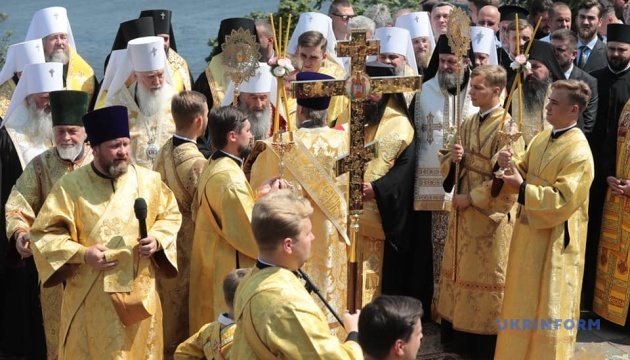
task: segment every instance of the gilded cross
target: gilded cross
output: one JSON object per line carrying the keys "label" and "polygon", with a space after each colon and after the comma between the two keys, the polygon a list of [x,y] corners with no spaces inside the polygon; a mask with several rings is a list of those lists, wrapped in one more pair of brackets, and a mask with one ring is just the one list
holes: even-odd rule
{"label": "gilded cross", "polygon": [[164,20],[166,15],[163,11],[160,15],[162,20]]}
{"label": "gilded cross", "polygon": [[54,76],[55,71],[52,67],[49,71],[49,72],[51,76],[52,79]]}
{"label": "gilded cross", "polygon": [[[355,235],[358,230],[358,220],[363,208],[363,187],[365,170],[368,162],[375,157],[377,150],[375,142],[365,145],[365,124],[364,105],[371,93],[395,93],[421,90],[421,76],[395,77],[378,77],[370,78],[366,73],[366,60],[367,56],[379,54],[379,40],[366,40],[366,29],[357,29],[351,31],[350,41],[339,41],[336,48],[338,57],[350,57],[350,75],[346,79],[313,81],[294,81],[292,87],[294,98],[306,98],[328,96],[345,96],[349,98],[351,103],[350,136],[350,152],[336,161],[335,176],[349,172],[349,230],[351,240],[349,280],[348,305],[350,309],[362,308],[362,286],[358,285],[362,283],[361,271],[356,268],[357,262],[356,255],[361,256],[360,244],[355,241]],[[362,266],[360,259],[357,266]]]}
{"label": "gilded cross", "polygon": [[442,124],[437,123],[433,123],[434,117],[435,116],[431,113],[430,112],[427,116],[427,121],[426,123],[421,125],[421,130],[424,132],[428,132],[427,135],[427,141],[430,145],[434,141],[433,132],[433,131],[437,130],[439,131],[443,130],[443,128]]}
{"label": "gilded cross", "polygon": [[156,55],[157,50],[154,46],[150,52],[151,52],[154,58]]}

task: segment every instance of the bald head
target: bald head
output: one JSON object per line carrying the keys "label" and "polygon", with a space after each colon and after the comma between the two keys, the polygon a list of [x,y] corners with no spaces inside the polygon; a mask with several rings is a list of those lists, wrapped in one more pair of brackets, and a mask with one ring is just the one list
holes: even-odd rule
{"label": "bald head", "polygon": [[495,32],[499,30],[500,14],[497,7],[492,5],[488,5],[481,8],[478,13],[477,20],[477,26],[481,26],[485,27],[490,28]]}

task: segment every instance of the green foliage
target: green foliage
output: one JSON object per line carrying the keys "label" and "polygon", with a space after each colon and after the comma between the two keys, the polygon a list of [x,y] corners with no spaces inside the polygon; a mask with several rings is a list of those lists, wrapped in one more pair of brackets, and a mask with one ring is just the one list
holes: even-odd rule
{"label": "green foliage", "polygon": [[[13,32],[12,30],[5,30],[3,34],[1,35],[0,40],[0,67],[1,69],[4,65],[6,60],[6,54],[9,44],[10,38]],[[4,21],[8,16],[8,14],[4,13],[0,13],[0,22]]]}

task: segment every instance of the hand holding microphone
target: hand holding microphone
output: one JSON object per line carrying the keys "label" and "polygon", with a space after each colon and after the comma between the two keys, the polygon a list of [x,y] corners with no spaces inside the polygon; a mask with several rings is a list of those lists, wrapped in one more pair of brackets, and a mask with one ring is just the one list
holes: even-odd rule
{"label": "hand holding microphone", "polygon": [[139,222],[140,237],[139,240],[139,255],[142,257],[149,257],[158,250],[158,244],[157,240],[153,236],[149,236],[147,232],[146,222],[147,212],[147,206],[146,201],[142,198],[136,198],[134,205],[134,209],[135,215]]}

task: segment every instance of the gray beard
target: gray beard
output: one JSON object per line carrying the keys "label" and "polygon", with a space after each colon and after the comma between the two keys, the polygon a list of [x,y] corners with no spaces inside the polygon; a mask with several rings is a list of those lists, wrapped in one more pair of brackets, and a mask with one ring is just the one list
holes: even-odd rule
{"label": "gray beard", "polygon": [[67,65],[69,61],[69,55],[65,52],[61,53],[54,53],[50,56],[46,56],[46,61],[49,62],[56,62],[64,64],[62,65]]}
{"label": "gray beard", "polygon": [[455,89],[463,83],[464,76],[464,72],[462,69],[460,78],[458,83],[457,77],[457,73],[449,73],[438,70],[438,81],[440,88],[444,90]]}
{"label": "gray beard", "polygon": [[35,105],[30,103],[30,100],[27,100],[28,118],[27,126],[25,124],[25,130],[30,134],[35,134],[43,137],[46,139],[51,140],[53,139],[52,118],[51,114],[46,112],[44,109],[38,109]]}
{"label": "gray beard", "polygon": [[240,102],[238,108],[248,113],[248,117],[251,126],[250,131],[254,137],[255,140],[259,140],[267,138],[272,122],[272,116],[271,105],[269,102],[266,107],[261,111],[248,112],[246,106],[243,102]]}
{"label": "gray beard", "polygon": [[108,174],[110,178],[114,179],[126,173],[128,169],[129,163],[130,162],[125,162],[118,165],[114,163],[108,167]]}
{"label": "gray beard", "polygon": [[549,87],[552,82],[551,75],[543,80],[534,82],[525,81],[523,84],[523,108],[526,113],[533,114],[540,114],[543,109]]}
{"label": "gray beard", "polygon": [[170,106],[170,100],[173,94],[172,89],[166,84],[156,91],[152,92],[145,88],[139,81],[136,86],[137,91],[136,94],[138,106],[143,115],[150,117],[158,113],[163,110],[165,106]]}
{"label": "gray beard", "polygon": [[83,149],[83,148],[82,144],[73,144],[73,146],[69,147],[65,147],[65,148],[60,145],[56,146],[58,153],[61,159],[70,161],[74,161],[76,159]]}

